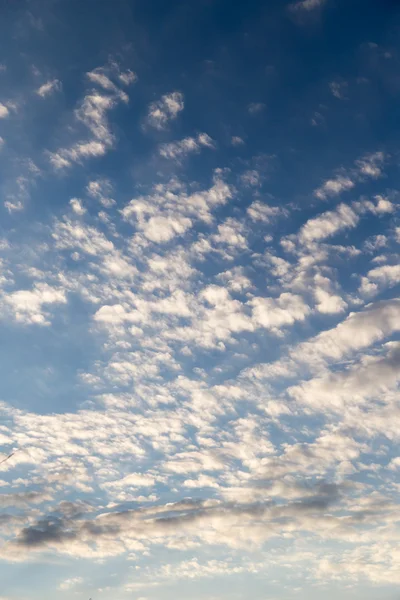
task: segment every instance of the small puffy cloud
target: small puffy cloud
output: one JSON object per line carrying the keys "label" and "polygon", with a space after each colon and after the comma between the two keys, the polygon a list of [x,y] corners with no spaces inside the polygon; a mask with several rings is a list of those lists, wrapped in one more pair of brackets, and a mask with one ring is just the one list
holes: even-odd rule
{"label": "small puffy cloud", "polygon": [[329,85],[332,95],[338,99],[344,99],[346,96],[346,94],[348,86],[347,82],[343,81],[332,81]]}
{"label": "small puffy cloud", "polygon": [[178,114],[184,109],[184,98],[181,92],[176,91],[169,94],[163,95],[160,100],[150,104],[147,118],[147,122],[150,126],[160,130],[165,129],[169,122],[177,118]]}
{"label": "small puffy cloud", "polygon": [[253,312],[252,317],[255,322],[262,327],[273,330],[277,330],[284,326],[291,325],[296,321],[303,321],[310,311],[309,307],[300,296],[284,292],[277,298],[254,298],[248,302],[252,306]]}
{"label": "small puffy cloud", "polygon": [[61,583],[59,584],[58,589],[58,590],[63,591],[68,591],[83,583],[83,581],[84,581],[82,577],[74,577],[65,580]]}
{"label": "small puffy cloud", "polygon": [[170,241],[175,237],[184,233],[193,226],[194,219],[208,223],[212,222],[212,210],[220,205],[224,205],[232,196],[233,191],[230,186],[225,183],[221,177],[221,173],[217,171],[214,175],[213,184],[209,189],[197,192],[188,193],[185,187],[174,179],[167,185],[156,185],[153,194],[137,198],[131,201],[121,212],[124,218],[136,226],[148,240],[158,243]]}
{"label": "small puffy cloud", "polygon": [[118,75],[118,78],[121,83],[128,86],[137,81],[137,75],[132,71],[128,69],[128,70],[124,72],[120,72]]}
{"label": "small puffy cloud", "polygon": [[343,170],[341,173],[334,178],[326,180],[321,186],[314,191],[314,196],[322,200],[339,195],[343,192],[353,189],[358,182],[363,182],[367,178],[377,179],[383,175],[382,168],[386,158],[384,153],[379,151],[374,153],[367,154],[355,161],[354,168],[347,172]]}
{"label": "small puffy cloud", "polygon": [[81,216],[86,213],[86,209],[83,207],[82,203],[79,199],[75,198],[71,198],[70,203],[72,209],[77,215]]}
{"label": "small puffy cloud", "polygon": [[287,210],[278,206],[271,206],[257,200],[250,205],[247,209],[247,213],[252,221],[257,222],[269,223],[275,218],[279,216],[287,216]]}
{"label": "small puffy cloud", "polygon": [[90,181],[86,187],[87,192],[89,196],[96,199],[106,208],[110,208],[115,204],[115,200],[111,197],[112,191],[112,186],[111,181],[105,178],[101,178],[99,179]]}
{"label": "small puffy cloud", "polygon": [[344,191],[350,190],[355,186],[355,182],[348,176],[339,176],[335,178],[326,180],[323,185],[314,192],[315,196],[322,200],[324,200],[329,197],[338,195]]}
{"label": "small puffy cloud", "polygon": [[107,489],[119,489],[132,488],[150,487],[154,486],[156,481],[153,475],[145,473],[132,473],[120,479],[115,481],[108,482],[106,485]]}
{"label": "small puffy cloud", "polygon": [[302,244],[306,244],[325,239],[334,235],[346,229],[355,227],[359,220],[358,216],[348,205],[342,204],[334,211],[328,211],[308,221],[301,229],[299,235],[299,239]]}
{"label": "small puffy cloud", "polygon": [[244,140],[240,137],[238,136],[232,136],[231,141],[231,145],[235,147],[237,147],[245,144]]}
{"label": "small puffy cloud", "polygon": [[194,153],[196,154],[200,152],[202,148],[208,148],[215,149],[215,144],[211,137],[204,133],[199,133],[196,138],[188,137],[176,142],[164,143],[159,146],[159,154],[164,158],[177,161],[178,163],[189,155]]}
{"label": "small puffy cloud", "polygon": [[0,119],[5,118],[7,118],[9,115],[9,109],[4,104],[0,103]]}
{"label": "small puffy cloud", "polygon": [[119,66],[116,62],[112,62],[107,65],[102,67],[99,67],[91,71],[86,73],[87,78],[93,83],[114,94],[120,98],[124,102],[128,102],[128,97],[126,93],[119,88],[117,84],[121,84],[125,86],[129,86],[137,81],[137,76],[132,70],[121,71]]}
{"label": "small puffy cloud", "polygon": [[263,103],[259,102],[253,102],[248,105],[248,110],[249,114],[254,115],[261,113],[266,107],[267,106]]}
{"label": "small puffy cloud", "polygon": [[38,177],[40,176],[41,172],[33,161],[29,159],[26,160],[22,160],[18,161],[18,175],[13,180],[12,186],[9,184],[4,205],[10,213],[23,210],[26,202],[30,197],[30,193],[32,188],[35,184]]}
{"label": "small puffy cloud", "polygon": [[347,304],[340,295],[336,293],[331,279],[319,273],[317,273],[314,278],[315,289],[314,290],[314,294],[316,302],[316,308],[320,313],[327,314],[335,314],[343,312],[347,308]]}
{"label": "small puffy cloud", "polygon": [[247,248],[247,244],[245,234],[245,230],[243,224],[239,221],[232,218],[228,218],[222,223],[218,225],[218,232],[212,236],[213,242],[233,247],[237,247],[243,249]]}
{"label": "small puffy cloud", "polygon": [[44,283],[37,283],[32,290],[20,290],[12,293],[5,297],[5,302],[11,309],[14,317],[16,321],[25,324],[49,325],[50,323],[47,316],[46,307],[53,304],[64,304],[67,302],[65,290],[52,287]]}
{"label": "small puffy cloud", "polygon": [[61,90],[61,82],[57,79],[53,79],[40,86],[36,91],[36,94],[43,98],[44,98],[56,92]]}
{"label": "small puffy cloud", "polygon": [[354,203],[354,206],[361,214],[369,212],[377,216],[394,213],[396,209],[396,205],[387,198],[378,195],[374,197],[375,202],[365,199]]}
{"label": "small puffy cloud", "polygon": [[235,292],[243,292],[251,288],[252,284],[250,280],[244,273],[243,268],[239,267],[234,267],[233,269],[223,272],[218,275],[218,279],[222,281],[227,287],[230,291]]}
{"label": "small puffy cloud", "polygon": [[380,151],[374,153],[368,154],[356,161],[356,165],[361,175],[369,177],[376,179],[382,175],[382,167],[385,161],[385,154]]}
{"label": "small puffy cloud", "polygon": [[321,7],[328,1],[326,0],[301,0],[297,2],[295,2],[289,6],[290,10],[295,11],[311,11]]}
{"label": "small puffy cloud", "polygon": [[[127,102],[129,97],[110,80],[106,66],[87,73],[88,80],[98,85],[102,90],[93,89],[85,95],[74,113],[76,121],[85,125],[89,133],[89,138],[77,141],[68,147],[60,148],[56,151],[48,153],[50,161],[54,168],[58,170],[69,168],[75,163],[80,163],[84,159],[103,156],[113,147],[115,139],[108,122],[108,112],[117,106],[119,102]],[[115,74],[115,69],[111,71]]]}
{"label": "small puffy cloud", "polygon": [[260,185],[260,181],[261,179],[260,175],[258,171],[254,169],[249,169],[242,174],[240,178],[242,183],[246,186],[249,187],[256,187]]}
{"label": "small puffy cloud", "polygon": [[366,277],[362,277],[359,291],[367,296],[372,296],[380,292],[385,289],[393,287],[400,283],[400,267],[399,263],[394,265],[382,265],[373,269],[369,270]]}

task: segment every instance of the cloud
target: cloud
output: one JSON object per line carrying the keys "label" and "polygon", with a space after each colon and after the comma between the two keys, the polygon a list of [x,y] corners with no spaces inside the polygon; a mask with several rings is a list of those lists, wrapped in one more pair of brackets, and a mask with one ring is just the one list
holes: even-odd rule
{"label": "cloud", "polygon": [[4,305],[10,308],[16,321],[25,324],[49,325],[48,315],[46,307],[53,304],[65,304],[67,301],[65,292],[61,289],[54,288],[44,283],[37,283],[32,290],[18,290],[4,297]]}
{"label": "cloud", "polygon": [[173,180],[167,185],[156,185],[152,195],[139,197],[131,201],[121,212],[125,220],[136,226],[150,242],[163,243],[168,242],[177,236],[181,236],[193,226],[193,220],[199,220],[209,224],[212,220],[212,210],[218,206],[226,204],[232,196],[233,190],[222,180],[221,173],[217,171],[214,175],[213,184],[208,190],[188,193],[183,184]]}
{"label": "cloud", "polygon": [[322,332],[310,340],[302,343],[291,352],[291,356],[297,360],[307,362],[311,365],[322,360],[340,360],[349,353],[366,348],[399,330],[400,324],[398,320],[400,313],[400,302],[396,299],[376,303],[368,306],[362,311],[351,314],[334,328]]}
{"label": "cloud", "polygon": [[[77,123],[82,123],[93,137],[75,142],[69,147],[59,149],[55,152],[49,152],[49,160],[55,169],[65,169],[71,167],[73,163],[79,163],[84,159],[102,156],[113,147],[115,139],[110,129],[107,117],[108,112],[117,106],[120,101],[127,103],[129,99],[126,93],[118,88],[109,78],[106,73],[107,69],[103,67],[87,73],[88,80],[102,88],[102,93],[95,89],[89,92],[83,99],[78,107],[74,112],[74,116]],[[105,90],[110,93],[105,96],[104,91]]]}
{"label": "cloud", "polygon": [[311,11],[321,7],[325,4],[326,4],[327,0],[301,0],[299,1],[289,5],[290,10],[297,11]]}
{"label": "cloud", "polygon": [[279,216],[287,216],[288,212],[284,208],[277,206],[271,206],[263,203],[257,200],[250,205],[247,209],[247,213],[252,221],[257,222],[269,223],[274,219]]}
{"label": "cloud", "polygon": [[254,115],[255,115],[264,111],[266,107],[267,106],[263,103],[259,102],[253,102],[248,105],[248,110],[249,114]]}
{"label": "cloud", "polygon": [[232,136],[231,141],[232,146],[237,147],[245,144],[244,140],[239,136]]}
{"label": "cloud", "polygon": [[61,90],[61,83],[58,79],[53,79],[40,86],[36,91],[36,94],[43,98],[44,98],[57,92]]}
{"label": "cloud", "polygon": [[282,293],[277,299],[267,298],[254,298],[249,302],[253,309],[253,318],[256,323],[268,329],[276,330],[283,326],[293,324],[296,320],[303,321],[308,314],[310,309],[301,297],[288,293]]}
{"label": "cloud", "polygon": [[58,587],[58,590],[62,591],[66,591],[70,590],[83,583],[84,579],[81,577],[72,577],[74,578],[69,578],[60,583]]}
{"label": "cloud", "polygon": [[109,208],[115,205],[115,200],[111,197],[112,191],[112,185],[110,180],[104,178],[100,178],[102,179],[93,180],[89,182],[86,188],[88,195],[98,200],[105,208]]}
{"label": "cloud", "polygon": [[32,188],[35,187],[37,180],[41,176],[41,172],[36,165],[31,159],[22,159],[18,161],[15,169],[16,173],[10,182],[6,181],[6,190],[4,206],[10,213],[22,211],[30,198]]}
{"label": "cloud", "polygon": [[338,99],[345,99],[348,86],[347,82],[343,81],[332,81],[329,85],[330,90],[332,94],[332,95]]}
{"label": "cloud", "polygon": [[367,178],[377,179],[383,175],[382,168],[386,158],[384,152],[378,151],[378,152],[367,154],[355,162],[355,167],[348,172],[344,171],[334,178],[326,180],[321,186],[314,191],[314,196],[322,200],[339,195],[343,192],[353,189],[358,182],[362,182]]}
{"label": "cloud", "polygon": [[147,117],[147,124],[152,127],[159,130],[165,129],[170,121],[175,120],[180,112],[184,110],[184,98],[181,92],[176,91],[169,94],[163,95],[160,100],[150,104]]}
{"label": "cloud", "polygon": [[349,228],[353,228],[357,225],[359,218],[357,214],[348,206],[341,203],[335,211],[328,211],[306,222],[299,232],[299,239],[302,244],[307,244],[325,239],[331,237],[341,231]]}
{"label": "cloud", "polygon": [[72,209],[77,215],[81,216],[85,214],[86,210],[83,206],[80,200],[76,198],[74,198],[70,200],[70,204],[72,208]]}
{"label": "cloud", "polygon": [[382,290],[396,286],[400,281],[400,265],[396,264],[397,265],[382,265],[369,270],[366,276],[361,278],[361,284],[359,290],[361,294],[368,296],[373,296],[381,292]]}
{"label": "cloud", "polygon": [[[180,105],[159,100],[155,110],[156,139],[136,148],[134,161],[123,143],[114,158],[77,174],[65,168],[61,178],[26,161],[18,163],[18,173],[2,196],[14,211],[36,184],[35,205],[27,214],[6,215],[0,245],[0,299],[4,337],[10,357],[5,355],[4,392],[0,407],[2,457],[18,451],[0,466],[0,555],[5,562],[36,562],[37,568],[50,557],[62,566],[55,586],[65,595],[78,593],[90,584],[93,593],[116,597],[185,584],[191,596],[198,580],[206,578],[210,591],[216,578],[290,577],[316,585],[331,578],[351,586],[362,580],[389,583],[397,578],[398,460],[400,413],[398,399],[400,306],[393,288],[399,279],[396,241],[397,195],[390,187],[389,155],[383,152],[357,154],[359,159],[320,182],[320,198],[333,200],[328,209],[312,202],[306,212],[279,191],[271,174],[272,196],[264,191],[269,160],[248,142],[242,157],[200,132],[189,128],[177,139],[162,131],[178,117]],[[63,142],[52,160],[67,168],[117,148],[117,130],[110,121],[115,108],[124,111],[135,75],[112,63],[84,74],[84,91],[71,115],[61,115],[66,130],[54,134]],[[363,196],[345,203],[335,202],[339,194],[370,183]],[[185,164],[185,158],[207,149],[207,160]],[[7,122],[5,162],[14,141]],[[86,579],[87,564],[76,570],[76,559],[90,561],[92,578]],[[230,167],[208,172],[210,159]],[[95,584],[99,566],[111,576]],[[141,93],[131,118],[141,114]],[[119,584],[111,574],[125,571]],[[383,300],[367,304],[376,292]]]}
{"label": "cloud", "polygon": [[342,312],[347,308],[347,304],[340,295],[334,293],[330,279],[321,275],[322,274],[317,273],[314,278],[316,286],[314,292],[316,303],[316,307],[319,312],[325,314],[337,314]]}
{"label": "cloud", "polygon": [[393,342],[386,345],[386,353],[385,357],[375,356],[363,357],[363,361],[347,370],[339,373],[330,372],[326,375],[312,379],[301,384],[289,388],[288,393],[298,401],[311,406],[317,411],[343,411],[353,405],[362,404],[368,399],[377,397],[394,387],[400,379],[400,375],[398,367],[400,356],[400,343]]}
{"label": "cloud", "polygon": [[178,163],[192,153],[199,153],[202,148],[208,148],[215,149],[215,144],[211,137],[204,133],[199,133],[196,138],[188,137],[176,142],[167,143],[159,145],[159,154],[164,158],[177,161]]}
{"label": "cloud", "polygon": [[3,119],[8,117],[9,115],[9,109],[4,104],[0,103],[0,119]]}
{"label": "cloud", "polygon": [[324,184],[314,192],[315,196],[322,200],[324,200],[329,197],[338,195],[345,191],[351,190],[355,186],[355,182],[349,177],[343,176],[339,176],[334,179],[330,179],[324,182]]}

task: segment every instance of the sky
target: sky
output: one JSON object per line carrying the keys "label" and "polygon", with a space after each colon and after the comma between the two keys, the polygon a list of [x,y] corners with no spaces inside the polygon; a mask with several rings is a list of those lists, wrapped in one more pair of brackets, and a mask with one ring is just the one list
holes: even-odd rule
{"label": "sky", "polygon": [[400,4],[394,0],[246,0],[116,0],[3,0],[0,11],[0,600],[248,600],[399,600],[400,576],[400,332],[399,263]]}

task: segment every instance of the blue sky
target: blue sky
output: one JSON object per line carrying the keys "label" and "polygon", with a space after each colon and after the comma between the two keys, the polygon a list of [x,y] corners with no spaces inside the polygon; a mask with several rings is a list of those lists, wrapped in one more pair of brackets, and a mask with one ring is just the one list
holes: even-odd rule
{"label": "blue sky", "polygon": [[0,600],[168,600],[182,596],[197,600],[298,600],[326,598],[396,600],[400,583],[399,522],[400,341],[399,256],[399,7],[395,1],[306,0],[235,3],[227,0],[82,2],[62,0],[21,1],[0,7],[0,188],[1,192],[0,355]]}

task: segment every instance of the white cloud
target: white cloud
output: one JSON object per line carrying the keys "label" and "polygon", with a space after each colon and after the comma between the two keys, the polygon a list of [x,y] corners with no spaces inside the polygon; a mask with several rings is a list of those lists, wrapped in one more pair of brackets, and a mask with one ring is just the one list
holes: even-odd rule
{"label": "white cloud", "polygon": [[365,176],[375,178],[373,179],[380,177],[382,174],[382,167],[385,160],[385,156],[383,152],[377,152],[368,154],[363,157],[356,162],[356,166],[358,167],[360,173]]}
{"label": "white cloud", "polygon": [[178,115],[184,108],[184,98],[181,92],[176,91],[169,94],[163,95],[159,101],[154,102],[150,105],[147,117],[147,124],[159,130],[165,129],[170,121],[176,119]]}
{"label": "white cloud", "polygon": [[393,342],[386,345],[386,356],[364,356],[361,364],[357,364],[347,370],[336,373],[330,372],[326,375],[312,379],[301,384],[289,388],[288,392],[299,402],[312,406],[315,410],[323,412],[328,411],[343,411],[353,405],[362,404],[366,399],[376,397],[394,387],[400,379],[400,373],[398,367],[398,361],[400,357],[400,346],[398,342]]}
{"label": "white cloud", "polygon": [[109,208],[115,205],[115,200],[111,197],[112,193],[112,185],[109,179],[102,178],[101,179],[93,180],[89,182],[86,188],[88,194],[93,198],[97,199],[105,208]]}
{"label": "white cloud", "polygon": [[80,200],[76,198],[72,198],[70,201],[70,206],[71,204],[72,209],[77,215],[81,216],[86,213],[86,209],[83,206]]}
{"label": "white cloud", "polygon": [[32,290],[19,290],[12,293],[5,297],[5,302],[11,309],[16,320],[17,321],[24,324],[30,324],[49,325],[48,315],[46,311],[46,306],[54,304],[65,304],[67,301],[65,291],[61,289],[54,288],[46,284],[37,283]]}
{"label": "white cloud", "polygon": [[388,265],[386,264],[369,270],[366,277],[362,277],[359,292],[368,296],[373,296],[385,289],[390,288],[396,285],[400,282],[400,265]]}
{"label": "white cloud", "polygon": [[91,139],[77,141],[68,147],[59,149],[55,152],[49,152],[49,160],[56,170],[71,167],[73,163],[79,163],[84,159],[102,156],[113,147],[115,139],[110,129],[106,113],[115,108],[119,101],[128,102],[128,96],[111,81],[106,73],[105,67],[87,73],[88,79],[110,93],[106,95],[95,90],[88,93],[74,112],[76,121],[84,124],[92,136]]}
{"label": "white cloud", "polygon": [[299,239],[302,244],[307,244],[325,239],[333,236],[339,232],[346,229],[355,227],[359,220],[358,216],[348,205],[340,204],[335,211],[328,211],[306,222],[299,232]]}
{"label": "white cloud", "polygon": [[304,321],[305,317],[309,314],[310,310],[308,306],[300,296],[287,293],[282,293],[277,299],[269,298],[254,298],[248,302],[253,307],[253,320],[259,325],[268,329],[277,330],[282,327],[293,324],[296,321]]}
{"label": "white cloud", "polygon": [[349,353],[366,348],[392,334],[400,329],[400,300],[394,299],[367,306],[363,311],[350,313],[348,317],[334,328],[322,332],[310,340],[302,343],[291,352],[292,357],[302,362],[307,362],[311,365],[317,364],[322,360],[340,360]]}
{"label": "white cloud", "polygon": [[58,590],[62,591],[66,591],[70,590],[83,583],[83,581],[84,581],[82,577],[75,577],[64,580],[60,585],[59,583]]}
{"label": "white cloud", "polygon": [[314,280],[316,286],[314,292],[316,303],[316,307],[319,312],[325,314],[335,314],[343,312],[347,307],[347,303],[339,295],[334,293],[332,289],[331,281],[328,277],[324,277],[320,274],[316,274]]}
{"label": "white cloud", "polygon": [[213,242],[217,244],[224,244],[233,247],[237,247],[243,249],[247,248],[247,244],[245,235],[245,231],[244,227],[242,223],[232,218],[228,218],[226,221],[218,225],[218,233],[212,236]]}
{"label": "white cloud", "polygon": [[248,105],[248,111],[251,115],[255,115],[262,112],[266,107],[267,106],[263,103],[259,102],[253,102]]}
{"label": "white cloud", "polygon": [[168,242],[178,235],[182,235],[193,226],[193,218],[209,224],[212,220],[212,210],[219,205],[224,205],[232,196],[232,189],[221,179],[221,174],[217,171],[214,176],[213,185],[207,190],[188,194],[184,186],[175,180],[170,182],[167,186],[159,185],[155,187],[153,195],[140,197],[133,200],[121,211],[123,217],[137,227],[149,241],[157,243]]}
{"label": "white cloud", "polygon": [[0,103],[0,119],[7,118],[9,115],[9,109],[4,104]]}
{"label": "white cloud", "polygon": [[232,136],[231,141],[232,146],[237,147],[245,144],[244,140],[239,136]]}
{"label": "white cloud", "polygon": [[258,221],[266,223],[271,222],[275,218],[279,216],[287,216],[288,214],[286,210],[278,206],[271,206],[261,202],[257,200],[252,203],[247,209],[247,213],[252,221],[256,222]]}
{"label": "white cloud", "polygon": [[228,289],[234,292],[242,292],[248,289],[252,286],[250,279],[244,274],[244,269],[240,267],[234,267],[233,269],[223,272],[218,275],[218,279],[224,282]]}
{"label": "white cloud", "polygon": [[115,481],[111,481],[106,484],[107,489],[111,490],[116,489],[121,489],[133,487],[134,488],[146,487],[150,487],[154,486],[156,480],[155,480],[154,476],[144,473],[132,473],[127,475],[121,479]]}
{"label": "white cloud", "polygon": [[203,147],[214,149],[215,145],[211,137],[204,133],[199,133],[196,138],[188,137],[176,142],[166,143],[159,145],[159,154],[164,158],[179,161],[193,153],[199,153]]}
{"label": "white cloud", "polygon": [[137,76],[135,73],[128,69],[127,71],[120,73],[119,73],[118,77],[121,82],[125,85],[130,85],[136,81],[137,81]]}
{"label": "white cloud", "polygon": [[355,161],[355,167],[347,172],[343,170],[334,178],[326,180],[321,186],[314,191],[314,196],[322,200],[339,195],[343,192],[353,189],[357,183],[365,180],[365,178],[371,178],[375,179],[381,177],[383,174],[382,168],[386,159],[384,152],[378,151],[378,152],[367,154]]}
{"label": "white cloud", "polygon": [[292,10],[299,11],[311,11],[323,6],[327,1],[328,0],[301,0],[299,1],[294,3],[290,5],[290,9]]}
{"label": "white cloud", "polygon": [[332,81],[329,85],[331,92],[333,96],[339,99],[344,99],[346,96],[346,94],[348,86],[347,82],[343,81]]}
{"label": "white cloud", "polygon": [[57,79],[53,79],[40,86],[36,91],[36,94],[44,98],[57,92],[61,90],[61,82]]}
{"label": "white cloud", "polygon": [[314,192],[314,195],[320,199],[324,200],[329,197],[338,195],[344,191],[350,190],[355,186],[355,182],[351,178],[347,176],[339,176],[334,179],[330,179],[324,182],[324,184]]}

